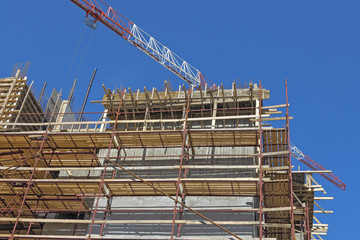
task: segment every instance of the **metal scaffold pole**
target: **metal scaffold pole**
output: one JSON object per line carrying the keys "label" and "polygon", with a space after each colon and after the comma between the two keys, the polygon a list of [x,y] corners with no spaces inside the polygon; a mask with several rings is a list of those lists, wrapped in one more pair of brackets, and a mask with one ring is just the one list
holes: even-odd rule
{"label": "metal scaffold pole", "polygon": [[296,239],[295,232],[294,213],[294,208],[293,189],[292,166],[291,159],[291,145],[290,138],[289,119],[289,107],[288,94],[287,79],[285,79],[286,100],[286,125],[285,129],[286,131],[287,145],[287,149],[289,152],[287,155],[287,163],[289,167],[289,169],[288,173],[290,182],[289,183],[289,193],[290,205],[291,209],[290,211],[291,231],[291,238],[295,240]]}

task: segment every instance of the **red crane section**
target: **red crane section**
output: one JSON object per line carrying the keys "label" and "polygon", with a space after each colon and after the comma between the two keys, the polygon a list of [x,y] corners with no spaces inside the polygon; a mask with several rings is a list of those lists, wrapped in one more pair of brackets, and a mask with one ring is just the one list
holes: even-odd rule
{"label": "red crane section", "polygon": [[[70,0],[75,4],[81,8],[86,12],[86,17],[91,16],[95,21],[93,22],[99,21],[112,30],[118,34],[127,41],[129,39],[129,35],[131,35],[131,30],[134,23],[129,20],[112,8],[102,1],[101,1],[104,5],[108,7],[106,14],[97,2],[93,0]],[[97,27],[93,24],[93,28]],[[89,25],[89,22],[86,23]]]}
{"label": "red crane section", "polygon": [[202,73],[158,41],[111,7],[102,0],[94,1],[96,0],[70,0],[86,12],[86,18],[85,23],[92,28],[96,28],[96,22],[99,21],[122,37],[124,39],[142,51],[162,65],[182,79],[193,86],[197,89],[202,88],[216,88],[216,86],[202,74]]}

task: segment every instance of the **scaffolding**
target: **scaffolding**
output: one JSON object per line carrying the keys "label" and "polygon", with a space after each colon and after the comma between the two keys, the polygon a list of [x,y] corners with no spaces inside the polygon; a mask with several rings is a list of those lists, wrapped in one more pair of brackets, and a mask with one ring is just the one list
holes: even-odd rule
{"label": "scaffolding", "polygon": [[[68,102],[64,99],[58,111],[42,112],[31,92],[28,103],[38,107],[33,112],[19,111],[21,104],[6,111],[2,110],[0,125],[0,222],[0,239],[260,239],[264,240],[283,239],[320,239],[327,231],[327,225],[320,223],[313,213],[331,213],[322,209],[315,200],[331,199],[326,197],[315,197],[314,191],[325,191],[312,176],[317,171],[292,171],[289,124],[290,118],[287,91],[285,104],[267,106],[262,103],[270,97],[270,91],[257,84],[240,87],[234,82],[231,88],[225,89],[222,85],[215,90],[187,89],[181,85],[176,92],[165,82],[163,91],[122,89],[111,90],[103,86],[105,93],[102,100],[92,102],[104,105],[104,111],[99,113],[97,121],[72,121],[66,118]],[[20,94],[13,94],[13,90],[18,83],[25,84],[26,79],[19,74],[12,78],[0,79],[3,108],[12,100],[21,103]],[[274,121],[285,127],[274,128],[269,121]],[[314,210],[315,204],[321,210]]]}

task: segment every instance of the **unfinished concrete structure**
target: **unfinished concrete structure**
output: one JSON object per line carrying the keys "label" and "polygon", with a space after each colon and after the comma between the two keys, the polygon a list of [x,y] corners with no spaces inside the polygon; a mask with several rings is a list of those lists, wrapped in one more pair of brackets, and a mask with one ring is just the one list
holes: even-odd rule
{"label": "unfinished concrete structure", "polygon": [[[40,106],[34,96],[31,92],[32,82],[30,86],[26,84],[27,78],[21,74],[26,71],[25,69],[22,71],[18,69],[13,77],[3,78],[0,83],[0,123],[31,123],[42,122],[42,110]],[[18,130],[24,131],[37,130],[37,127],[31,126],[33,125],[30,124],[18,126]],[[14,124],[10,127],[5,125],[1,125],[0,129],[5,129],[9,130],[15,128]]]}
{"label": "unfinished concrete structure", "polygon": [[[327,199],[314,196],[314,191],[324,191],[318,183],[314,184],[311,171],[292,172],[289,132],[289,106],[288,102],[274,106],[267,106],[262,103],[271,96],[268,90],[254,84],[240,88],[234,82],[229,90],[220,86],[215,90],[186,89],[183,85],[173,92],[166,83],[162,92],[154,88],[150,91],[115,90],[105,89],[104,99],[94,102],[104,105],[104,111],[97,121],[78,122],[64,119],[69,112],[65,100],[59,110],[51,113],[53,117],[45,118],[38,107],[33,113],[31,121],[17,121],[2,112],[0,139],[0,209],[0,239],[257,239],[316,239],[326,234],[327,226],[313,217],[314,213],[329,212],[322,209],[314,210],[315,199]],[[18,82],[25,84],[26,79],[19,74],[13,78],[0,79],[1,89],[2,105],[9,106],[9,100],[22,96],[8,89],[16,89]],[[20,104],[10,110],[17,116],[26,116],[19,109],[24,105]],[[273,128],[269,121],[282,121],[283,128]],[[35,98],[31,97],[33,105],[37,105]]]}

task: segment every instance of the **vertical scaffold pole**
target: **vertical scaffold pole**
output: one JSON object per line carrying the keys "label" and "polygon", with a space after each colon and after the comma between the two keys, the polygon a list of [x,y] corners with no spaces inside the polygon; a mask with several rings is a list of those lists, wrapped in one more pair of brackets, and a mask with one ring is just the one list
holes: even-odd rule
{"label": "vertical scaffold pole", "polygon": [[263,178],[262,159],[262,150],[263,146],[262,137],[262,87],[261,82],[260,80],[259,87],[259,104],[258,108],[259,116],[259,126],[258,130],[259,138],[259,153],[258,157],[259,161],[259,239],[262,240],[263,236],[263,230],[262,226],[263,216],[263,181],[262,176]]}
{"label": "vertical scaffold pole", "polygon": [[[39,150],[36,155],[33,170],[32,168],[31,174],[29,180],[27,183],[26,189],[22,198],[22,202],[19,208],[15,223],[9,239],[12,240],[14,239],[14,237],[19,220],[24,207],[26,198],[31,186],[32,186],[32,181],[34,177],[38,162],[39,162],[40,158],[40,154],[42,153],[42,149],[45,143],[46,138],[47,140],[47,136],[49,129],[49,128],[54,111],[51,113],[50,118],[46,131],[45,129],[44,133],[42,137],[42,141],[40,145]],[[59,94],[60,96],[61,94],[61,90]]]}
{"label": "vertical scaffold pole", "polygon": [[90,240],[94,223],[96,216],[98,206],[101,193],[103,186],[105,183],[105,179],[106,171],[108,164],[110,160],[110,154],[113,143],[115,137],[115,133],[119,116],[124,94],[124,89],[120,95],[120,100],[118,109],[116,115],[116,117],[112,133],[111,132],[111,137],[108,149],[108,151],[107,155],[105,159],[105,164],[102,176],[102,180],[99,185],[99,190],[97,196],[95,207],[93,211],[93,215],[91,224],[89,230],[88,239]]}
{"label": "vertical scaffold pole", "polygon": [[291,239],[292,239],[296,240],[295,231],[294,214],[294,210],[293,191],[292,172],[292,170],[291,165],[292,167],[291,158],[291,153],[290,149],[291,145],[290,140],[289,121],[289,107],[288,96],[287,79],[285,79],[286,99],[286,134],[287,138],[288,154],[287,161],[289,169],[289,181],[290,179],[289,186],[290,209],[291,227]]}
{"label": "vertical scaffold pole", "polygon": [[[190,106],[191,90],[190,88],[188,91],[187,97],[186,95],[186,91],[184,91],[185,96],[187,99],[186,105],[187,104],[186,108],[185,117],[182,136],[182,146],[180,160],[180,164],[178,178],[176,187],[177,187],[176,195],[175,199],[178,200],[180,187],[181,180],[181,176],[182,170],[183,160],[185,157],[185,148],[187,136],[188,135],[187,130],[188,132],[187,125],[187,121],[189,113]],[[171,240],[173,240],[174,236],[175,223],[177,211],[177,201],[175,201],[174,211],[173,218],[171,234]]]}
{"label": "vertical scaffold pole", "polygon": [[309,221],[309,211],[308,202],[306,202],[305,213],[305,220],[306,238],[307,236],[306,240],[311,240],[311,233]]}

